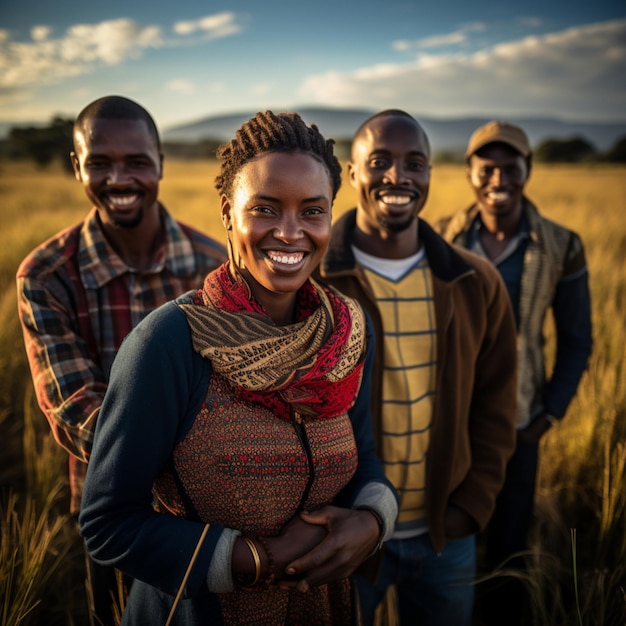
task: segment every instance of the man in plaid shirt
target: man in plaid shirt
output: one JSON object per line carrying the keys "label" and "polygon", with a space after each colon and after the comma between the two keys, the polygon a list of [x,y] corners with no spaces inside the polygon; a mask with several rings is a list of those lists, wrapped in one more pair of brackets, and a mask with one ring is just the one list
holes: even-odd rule
{"label": "man in plaid shirt", "polygon": [[[18,309],[37,399],[58,443],[69,452],[71,511],[77,514],[96,420],[106,389],[111,365],[123,338],[152,310],[185,292],[201,286],[205,275],[227,259],[224,247],[202,233],[174,220],[158,200],[163,161],[158,131],[150,114],[138,104],[120,96],[108,96],[92,102],[79,114],[74,125],[74,151],[71,155],[75,175],[93,206],[85,220],[61,232],[31,251],[17,271]],[[110,592],[116,590],[115,571],[88,561],[88,585],[92,623],[113,624]]]}

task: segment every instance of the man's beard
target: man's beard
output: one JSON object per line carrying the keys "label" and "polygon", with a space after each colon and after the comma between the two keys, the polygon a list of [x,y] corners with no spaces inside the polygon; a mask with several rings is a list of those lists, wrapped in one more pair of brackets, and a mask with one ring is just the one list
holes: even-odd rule
{"label": "man's beard", "polygon": [[144,215],[143,208],[136,215],[136,216],[129,220],[118,220],[115,216],[111,216],[111,220],[114,226],[120,230],[133,229],[137,227],[142,222]]}
{"label": "man's beard", "polygon": [[404,231],[408,229],[412,224],[415,219],[415,215],[410,215],[405,221],[401,222],[390,222],[383,216],[378,216],[378,222],[381,227],[387,232],[391,234],[396,234]]}

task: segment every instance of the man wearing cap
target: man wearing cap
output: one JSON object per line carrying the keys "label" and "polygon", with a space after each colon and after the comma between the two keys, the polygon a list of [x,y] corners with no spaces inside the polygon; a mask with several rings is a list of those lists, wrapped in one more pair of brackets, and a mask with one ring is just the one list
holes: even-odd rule
{"label": "man wearing cap", "polygon": [[[588,276],[583,245],[578,235],[542,216],[523,192],[531,170],[532,153],[527,136],[520,127],[502,121],[492,121],[473,132],[466,151],[467,177],[476,197],[475,204],[437,223],[437,229],[446,240],[460,245],[491,260],[499,270],[507,287],[516,319],[518,339],[517,441],[515,453],[508,463],[505,484],[497,500],[495,512],[487,529],[485,560],[489,569],[527,548],[527,539],[532,521],[539,442],[544,433],[563,417],[586,367],[592,348],[592,338]],[[557,339],[555,364],[551,375],[546,377],[543,349],[543,326],[549,308],[553,311]],[[517,593],[510,597],[500,589],[488,605],[495,608],[497,598],[506,610],[507,618],[522,614],[511,603],[521,595]],[[523,558],[507,562],[507,566],[521,566]]]}

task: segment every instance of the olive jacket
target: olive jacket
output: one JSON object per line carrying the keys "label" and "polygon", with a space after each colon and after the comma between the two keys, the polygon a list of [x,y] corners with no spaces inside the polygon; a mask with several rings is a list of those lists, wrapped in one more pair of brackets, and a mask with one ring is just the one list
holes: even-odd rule
{"label": "olive jacket", "polygon": [[[518,317],[518,428],[526,427],[536,414],[542,410],[559,419],[564,416],[587,365],[593,344],[588,274],[582,241],[576,233],[542,216],[533,203],[523,197],[522,211],[530,227],[529,240],[524,256]],[[436,223],[435,228],[447,241],[465,247],[468,233],[480,212],[476,204]],[[554,368],[547,379],[544,356],[544,324],[549,308],[553,311],[556,334],[558,338]]]}

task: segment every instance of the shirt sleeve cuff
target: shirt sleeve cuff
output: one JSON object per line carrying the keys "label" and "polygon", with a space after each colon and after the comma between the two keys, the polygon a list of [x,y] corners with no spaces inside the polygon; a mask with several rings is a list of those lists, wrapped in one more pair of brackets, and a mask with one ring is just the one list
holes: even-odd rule
{"label": "shirt sleeve cuff", "polygon": [[232,554],[235,541],[241,534],[239,531],[226,528],[223,531],[216,544],[206,578],[208,588],[211,593],[225,593],[232,592],[235,588],[231,570]]}
{"label": "shirt sleeve cuff", "polygon": [[369,509],[376,513],[376,514],[382,522],[382,530],[379,543],[381,544],[390,538],[394,530],[398,512],[398,507],[397,500],[394,493],[386,484],[378,482],[371,482],[364,486],[355,499],[352,508],[355,509]]}

